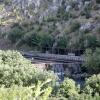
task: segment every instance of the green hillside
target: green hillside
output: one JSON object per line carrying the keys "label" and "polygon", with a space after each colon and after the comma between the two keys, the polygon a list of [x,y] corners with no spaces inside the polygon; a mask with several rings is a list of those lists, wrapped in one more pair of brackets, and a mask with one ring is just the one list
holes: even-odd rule
{"label": "green hillside", "polygon": [[48,47],[49,48],[53,47],[54,48],[60,47],[58,48],[65,48],[80,49],[93,48],[100,47],[100,1],[98,0],[48,0],[42,1],[44,0],[39,0],[35,1],[35,0],[29,2],[24,0],[18,0],[20,1],[14,0],[5,0],[0,2],[1,13],[1,18],[0,16],[1,24],[1,30],[0,34],[1,38],[7,39],[11,41],[13,46],[15,47],[24,49],[26,48],[38,50],[37,49]]}

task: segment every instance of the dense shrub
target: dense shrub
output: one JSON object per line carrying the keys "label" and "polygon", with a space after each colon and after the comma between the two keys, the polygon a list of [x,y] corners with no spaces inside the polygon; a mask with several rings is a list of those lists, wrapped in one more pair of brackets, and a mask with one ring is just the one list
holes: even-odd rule
{"label": "dense shrub", "polygon": [[65,2],[67,1],[63,0],[62,0],[61,4],[61,8],[60,6],[57,13],[57,18],[61,19],[62,20],[67,20],[71,17],[71,13],[70,12],[66,12],[66,7]]}
{"label": "dense shrub", "polygon": [[5,85],[7,87],[9,87],[15,84],[17,85],[21,85],[26,86],[30,85],[36,82],[37,82],[37,80],[45,81],[46,79],[50,78],[54,79],[54,77],[51,73],[50,75],[49,72],[43,72],[37,68],[37,70],[34,65],[31,64],[31,62],[24,58],[23,57],[19,52],[15,51],[0,51],[0,86]]}
{"label": "dense shrub", "polygon": [[96,93],[100,95],[100,74],[96,75],[94,75],[87,79],[86,81],[84,90],[86,94],[88,94],[95,95]]}
{"label": "dense shrub", "polygon": [[64,37],[60,37],[58,42],[57,43],[57,47],[62,48],[66,48],[68,44],[68,38],[67,40],[66,36],[62,36]]}
{"label": "dense shrub", "polygon": [[99,100],[100,98],[100,75],[94,75],[91,77],[86,79],[86,82],[83,88],[80,89],[78,86],[77,87],[74,80],[68,78],[64,80],[64,81],[60,86],[59,88],[58,86],[58,92],[55,93],[57,93],[56,96],[54,96],[50,97],[50,100]]}
{"label": "dense shrub", "polygon": [[30,46],[35,48],[39,46],[40,45],[40,41],[41,39],[39,35],[33,32],[28,32],[30,33],[25,34],[23,38],[22,39],[23,42]]}
{"label": "dense shrub", "polygon": [[21,54],[16,51],[0,51],[0,85],[6,85],[4,86],[8,87],[14,84],[21,85],[27,85],[29,84],[29,80],[30,82],[35,74],[35,70],[36,69],[32,68],[31,62],[22,57]]}
{"label": "dense shrub", "polygon": [[97,30],[98,33],[100,33],[100,27],[98,27]]}
{"label": "dense shrub", "polygon": [[66,78],[62,84],[61,84],[59,88],[58,93],[59,96],[63,96],[63,97],[67,98],[73,95],[74,95],[78,96],[79,94],[78,93],[78,89],[80,89],[76,86],[75,81],[74,81],[71,79],[67,78],[67,80]]}
{"label": "dense shrub", "polygon": [[53,44],[54,40],[54,37],[50,34],[44,34],[40,35],[41,38],[40,45],[42,48],[46,48],[47,47],[51,48]]}
{"label": "dense shrub", "polygon": [[[100,100],[100,96],[98,94],[93,96],[91,94],[85,94],[85,93],[80,94],[79,96],[76,96],[76,95],[75,96],[71,96],[67,100]],[[65,100],[66,100],[66,99]]]}
{"label": "dense shrub", "polygon": [[[96,48],[96,50],[92,51],[94,50],[88,49],[87,49],[85,53],[85,58],[86,62],[85,63],[85,67],[86,65],[88,69],[89,68],[91,71],[92,69],[96,71],[93,72],[98,71],[100,70],[100,49],[100,48]],[[99,70],[97,70],[98,68]]]}
{"label": "dense shrub", "polygon": [[0,100],[17,100],[15,99],[20,100],[47,100],[50,94],[51,94],[52,88],[48,86],[49,87],[44,88],[44,84],[45,85],[51,81],[47,80],[46,82],[42,83],[39,81],[36,85],[28,87],[26,87],[18,86],[20,87],[16,86],[12,86],[11,88],[7,88],[1,87],[0,90]]}
{"label": "dense shrub", "polygon": [[100,4],[100,0],[96,0],[96,3]]}
{"label": "dense shrub", "polygon": [[6,5],[10,4],[12,0],[3,0],[4,4]]}
{"label": "dense shrub", "polygon": [[12,29],[11,30],[8,35],[8,39],[11,40],[12,43],[14,43],[18,42],[19,38],[20,40],[23,34],[24,34],[20,28],[18,27],[16,27]]}
{"label": "dense shrub", "polygon": [[79,22],[76,20],[72,22],[71,21],[70,32],[74,32],[80,28],[80,22]]}
{"label": "dense shrub", "polygon": [[91,8],[92,8],[91,4],[89,4],[85,6],[81,13],[81,15],[85,15],[87,17],[85,18],[90,18],[91,16]]}
{"label": "dense shrub", "polygon": [[35,48],[36,49],[41,48],[39,47],[44,48],[51,48],[53,44],[54,40],[54,38],[51,34],[45,33],[39,33],[41,34],[38,33],[31,32],[27,33],[23,38],[22,41],[28,45]]}
{"label": "dense shrub", "polygon": [[98,44],[97,37],[93,35],[89,35],[87,36],[86,36],[84,45],[85,45],[86,48],[90,48],[93,49],[97,47],[99,43]]}

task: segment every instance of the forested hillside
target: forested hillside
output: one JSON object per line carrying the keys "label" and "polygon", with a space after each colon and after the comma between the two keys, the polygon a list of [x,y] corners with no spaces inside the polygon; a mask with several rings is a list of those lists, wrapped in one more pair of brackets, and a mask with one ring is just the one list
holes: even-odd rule
{"label": "forested hillside", "polygon": [[4,42],[4,38],[5,39],[11,42],[14,47],[25,49],[34,49],[36,50],[42,47],[42,48],[46,47],[50,47],[57,48],[55,47],[66,48],[73,48],[80,49],[91,48],[100,47],[100,0],[0,0],[0,37]]}
{"label": "forested hillside", "polygon": [[[0,100],[100,100],[100,0],[0,0]],[[55,53],[53,54],[47,54],[49,53]],[[59,53],[59,55],[56,54]]]}

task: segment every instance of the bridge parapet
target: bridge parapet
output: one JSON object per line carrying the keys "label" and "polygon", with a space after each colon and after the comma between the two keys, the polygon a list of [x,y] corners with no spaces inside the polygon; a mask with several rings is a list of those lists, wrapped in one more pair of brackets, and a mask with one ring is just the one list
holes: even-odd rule
{"label": "bridge parapet", "polygon": [[84,58],[80,56],[69,55],[65,55],[51,54],[46,53],[32,52],[22,52],[22,55],[30,58],[40,59],[45,60],[51,60],[55,61],[53,60],[57,61],[55,60],[62,61],[67,61],[80,62],[85,62],[85,59]]}

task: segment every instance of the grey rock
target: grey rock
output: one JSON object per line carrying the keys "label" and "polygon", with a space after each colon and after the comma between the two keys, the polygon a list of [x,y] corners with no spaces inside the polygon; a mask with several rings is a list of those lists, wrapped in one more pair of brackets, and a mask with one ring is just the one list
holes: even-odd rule
{"label": "grey rock", "polygon": [[66,12],[69,12],[71,8],[71,6],[69,4],[66,8]]}
{"label": "grey rock", "polygon": [[89,31],[93,29],[93,25],[89,22],[88,22],[84,24],[80,27],[80,31],[84,31],[89,30]]}

